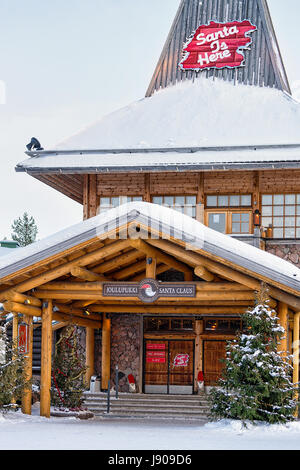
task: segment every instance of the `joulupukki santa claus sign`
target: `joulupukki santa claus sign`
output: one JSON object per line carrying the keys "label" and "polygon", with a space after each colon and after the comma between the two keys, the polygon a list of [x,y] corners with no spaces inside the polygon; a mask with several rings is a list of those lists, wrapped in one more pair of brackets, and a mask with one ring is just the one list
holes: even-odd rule
{"label": "joulupukki santa claus sign", "polygon": [[252,42],[252,38],[248,35],[257,30],[257,27],[247,20],[242,21],[236,21],[228,23],[217,23],[212,21],[207,25],[200,26],[184,46],[183,51],[184,56],[179,65],[181,69],[185,71],[190,70],[198,71],[211,68],[236,68],[244,65],[245,59],[243,49],[248,49]]}

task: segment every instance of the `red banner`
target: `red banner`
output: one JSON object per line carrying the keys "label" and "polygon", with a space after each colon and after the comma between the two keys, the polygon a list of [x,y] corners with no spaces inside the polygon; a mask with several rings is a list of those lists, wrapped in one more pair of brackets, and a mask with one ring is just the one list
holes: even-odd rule
{"label": "red banner", "polygon": [[28,354],[29,350],[29,329],[28,325],[24,324],[19,324],[18,327],[18,349],[21,354]]}
{"label": "red banner", "polygon": [[147,357],[146,360],[147,363],[165,363],[166,361],[165,357],[163,358],[151,357]]}
{"label": "red banner", "polygon": [[184,56],[179,65],[182,70],[194,70],[198,71],[210,68],[216,68],[220,69],[225,67],[232,68],[243,66],[245,57],[242,49],[248,48],[253,41],[249,35],[258,29],[247,20],[241,22],[237,21],[229,23],[217,23],[212,21],[207,25],[200,26],[185,45],[183,49]]}
{"label": "red banner", "polygon": [[147,343],[146,348],[148,350],[165,350],[166,348],[166,344],[164,343]]}

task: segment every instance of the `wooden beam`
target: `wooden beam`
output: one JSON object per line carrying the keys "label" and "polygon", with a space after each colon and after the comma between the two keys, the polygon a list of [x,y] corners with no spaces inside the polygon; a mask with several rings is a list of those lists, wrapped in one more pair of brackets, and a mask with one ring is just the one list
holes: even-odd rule
{"label": "wooden beam", "polygon": [[42,304],[41,300],[31,296],[22,294],[13,290],[7,294],[6,298],[11,301],[27,305],[29,305],[37,307],[41,307],[43,305]]}
{"label": "wooden beam", "polygon": [[101,327],[101,321],[97,322],[95,320],[91,320],[87,317],[86,319],[59,312],[53,312],[53,320],[55,320],[61,322],[66,322],[69,324],[71,324],[87,328],[100,329]]}
{"label": "wooden beam", "polygon": [[288,307],[285,303],[279,302],[278,308],[278,312],[279,324],[283,327],[285,331],[284,335],[280,341],[280,343],[278,346],[278,352],[282,352],[285,356],[287,353],[288,346],[287,348],[288,340]]}
{"label": "wooden beam", "polygon": [[64,264],[33,277],[31,277],[27,280],[22,282],[15,286],[14,289],[8,289],[0,293],[0,298],[2,301],[6,299],[9,293],[15,290],[22,293],[37,287],[62,276],[70,273],[73,267],[77,266],[82,267],[86,266],[103,258],[118,252],[123,249],[129,246],[129,240],[119,240],[90,253],[82,256]]}
{"label": "wooden beam", "polygon": [[141,257],[139,253],[134,249],[127,252],[123,254],[117,256],[110,260],[106,261],[99,265],[95,267],[93,267],[93,272],[98,273],[104,273],[118,269],[125,264],[130,264],[135,261],[136,261]]}
{"label": "wooden beam", "polygon": [[90,309],[92,313],[98,311],[110,313],[143,314],[189,314],[193,315],[224,314],[243,314],[246,310],[246,306],[186,306],[188,305],[180,306],[164,306],[160,305],[156,306],[142,305],[116,305],[92,305]]}
{"label": "wooden beam", "polygon": [[198,277],[210,282],[214,281],[215,277],[215,275],[213,274],[204,267],[202,266],[197,266],[194,270],[195,273]]}
{"label": "wooden beam", "polygon": [[29,348],[28,352],[25,356],[24,374],[25,376],[26,384],[22,394],[22,404],[21,408],[23,414],[31,415],[32,407],[32,387],[31,383],[32,377],[32,369],[33,347],[33,316],[23,315],[23,321],[28,327],[28,340]]}
{"label": "wooden beam", "polygon": [[3,303],[3,307],[6,312],[12,312],[27,315],[40,317],[42,315],[42,311],[41,308],[35,307],[30,305],[26,305],[11,301],[8,301]]}
{"label": "wooden beam", "polygon": [[121,281],[131,277],[132,276],[139,272],[144,271],[145,271],[146,263],[145,265],[145,260],[143,260],[124,268],[114,273],[111,276],[114,280]]}
{"label": "wooden beam", "polygon": [[55,313],[64,313],[73,317],[77,317],[91,320],[102,323],[101,322],[101,317],[98,315],[90,313],[89,309],[87,308],[84,310],[77,308],[73,307],[73,304],[69,305],[61,304],[55,302],[54,309]]}
{"label": "wooden beam", "polygon": [[146,259],[146,278],[149,278],[156,279],[156,272],[157,260],[156,258],[148,257]]}
{"label": "wooden beam", "polygon": [[[233,269],[220,263],[207,258],[194,252],[182,248],[175,244],[165,240],[161,240],[149,239],[148,242],[163,249],[172,255],[176,256],[180,259],[184,259],[188,263],[195,267],[201,265],[218,274],[221,276],[246,286],[251,289],[258,291],[260,291],[261,281]],[[270,296],[287,304],[294,309],[300,309],[300,300],[293,295],[285,292],[275,287],[269,286],[269,292]]]}
{"label": "wooden beam", "polygon": [[140,251],[146,254],[148,258],[155,258],[164,264],[168,266],[181,272],[188,273],[191,271],[190,267],[183,263],[164,253],[160,250],[153,247],[141,239],[135,240],[130,240],[130,244],[139,251]]}
{"label": "wooden beam", "polygon": [[95,281],[106,281],[110,280],[108,279],[103,275],[99,274],[96,273],[81,267],[76,266],[70,270],[72,276],[83,280],[92,282]]}
{"label": "wooden beam", "polygon": [[[43,285],[39,288],[44,291],[49,291],[49,295],[51,291],[72,291],[76,292],[80,291],[85,292],[93,292],[102,293],[103,282],[80,282],[58,281],[54,281]],[[254,290],[250,288],[244,286],[235,282],[216,282],[212,283],[208,282],[192,282],[196,286],[197,292],[238,292],[240,291],[245,292],[254,292]],[[166,284],[175,286],[179,283],[173,282],[169,282]],[[37,295],[38,290],[34,290],[33,295]],[[129,285],[132,281],[128,281]],[[145,261],[144,266],[145,268]]]}
{"label": "wooden beam", "polygon": [[[93,301],[110,300],[129,302],[136,301],[139,297],[126,297],[102,296],[101,292],[98,293],[92,290],[88,291],[76,290],[65,291],[59,290],[37,290],[36,293],[37,297],[41,299],[70,300],[95,300]],[[189,297],[163,297],[164,301],[182,303],[188,303],[193,302],[196,300],[228,300],[235,301],[246,300],[252,301],[256,297],[252,291],[228,292],[222,292],[214,291],[208,292],[202,291],[204,292],[197,292],[195,297],[187,298]]]}
{"label": "wooden beam", "polygon": [[103,314],[102,325],[102,360],[101,364],[102,368],[101,381],[101,390],[108,390],[108,382],[110,379],[111,355],[111,319],[107,318],[106,314]]}
{"label": "wooden beam", "polygon": [[41,356],[41,371],[40,394],[40,415],[49,418],[50,416],[50,403],[51,399],[50,395],[51,385],[51,366],[52,344],[52,302],[49,298],[49,300],[43,304],[42,317],[42,333]]}

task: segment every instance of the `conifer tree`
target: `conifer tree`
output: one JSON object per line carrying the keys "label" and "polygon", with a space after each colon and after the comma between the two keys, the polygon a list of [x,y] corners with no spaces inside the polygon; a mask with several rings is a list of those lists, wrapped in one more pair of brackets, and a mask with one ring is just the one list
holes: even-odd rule
{"label": "conifer tree", "polygon": [[26,211],[21,218],[20,217],[14,221],[11,227],[13,232],[12,235],[12,239],[17,242],[18,242],[20,246],[26,246],[36,241],[36,238],[38,231],[34,218],[31,215],[30,217]]}
{"label": "conifer tree", "polygon": [[292,366],[290,364],[290,358],[286,352],[278,353],[277,348],[281,338],[285,335],[285,331],[278,323],[275,311],[270,310],[266,287],[262,286],[261,292],[258,294],[255,307],[247,311],[243,317],[245,327],[244,332],[239,333],[236,340],[229,341],[226,349],[227,353],[223,375],[218,384],[210,393],[211,407],[211,415],[215,418],[223,418],[236,419],[244,421],[262,421],[270,423],[284,423],[293,420],[297,404],[294,398],[295,390],[291,381]]}
{"label": "conifer tree", "polygon": [[69,325],[63,330],[61,335],[55,346],[55,352],[53,364],[51,395],[51,404],[61,409],[78,410],[82,409],[83,397],[83,393],[86,389],[85,378],[85,373],[87,369],[85,362],[85,354],[84,349],[80,342],[80,336],[77,326]]}
{"label": "conifer tree", "polygon": [[7,325],[2,324],[0,327],[0,407],[1,411],[6,411],[11,408],[15,408],[15,402],[20,401],[23,392],[26,387],[31,387],[31,383],[27,382],[24,370],[24,364],[25,360],[24,355],[19,352],[17,344],[13,341],[9,340],[7,333]]}

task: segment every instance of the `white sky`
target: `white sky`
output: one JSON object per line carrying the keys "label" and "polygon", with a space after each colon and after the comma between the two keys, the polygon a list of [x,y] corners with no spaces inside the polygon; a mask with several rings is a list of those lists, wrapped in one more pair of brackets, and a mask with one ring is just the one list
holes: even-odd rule
{"label": "white sky", "polygon": [[[31,177],[14,171],[15,164],[25,159],[24,150],[31,137],[37,137],[45,149],[104,115],[144,96],[178,6],[180,0],[54,0],[48,2],[37,0],[0,0],[0,123],[1,199],[0,212],[1,218],[0,239],[11,234],[11,222],[26,211],[35,217],[41,238],[80,221],[82,217],[82,209],[80,205]],[[298,19],[300,15],[300,0],[268,0],[289,79],[292,85],[300,79]],[[6,102],[2,104],[4,87],[6,92]]]}

